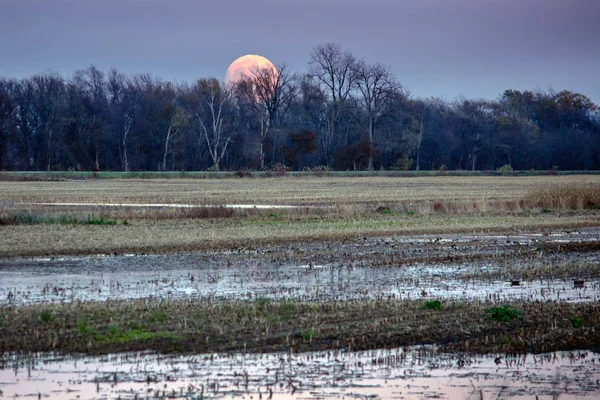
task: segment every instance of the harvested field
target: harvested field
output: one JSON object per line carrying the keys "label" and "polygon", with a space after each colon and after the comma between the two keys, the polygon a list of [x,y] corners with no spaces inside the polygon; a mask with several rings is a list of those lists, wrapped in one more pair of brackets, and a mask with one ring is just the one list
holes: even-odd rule
{"label": "harvested field", "polygon": [[564,398],[597,397],[600,393],[595,349],[600,348],[600,179],[594,175],[578,176],[484,177],[357,177],[347,178],[289,177],[265,179],[157,180],[96,180],[52,182],[0,182],[0,384],[5,395],[101,398],[243,398],[401,397],[406,398],[507,398],[538,395]]}
{"label": "harvested field", "polygon": [[192,180],[177,179],[163,180],[92,180],[49,182],[0,182],[0,203],[4,205],[26,205],[32,203],[163,203],[204,205],[237,204],[306,205],[412,202],[431,201],[472,200],[476,201],[521,199],[533,190],[559,186],[576,186],[586,187],[600,185],[600,175],[575,175],[570,176],[490,177],[464,177],[450,176],[416,177],[351,177],[347,178],[289,177],[262,179],[228,179]]}

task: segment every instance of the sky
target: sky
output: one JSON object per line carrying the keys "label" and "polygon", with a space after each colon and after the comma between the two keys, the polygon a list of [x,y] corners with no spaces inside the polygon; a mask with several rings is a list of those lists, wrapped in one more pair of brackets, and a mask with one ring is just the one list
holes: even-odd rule
{"label": "sky", "polygon": [[402,84],[414,97],[438,97],[451,101],[459,97],[495,99],[506,89],[529,90],[573,90],[589,96],[595,103],[600,104],[600,0],[0,0],[0,76],[20,78],[53,70],[69,78],[74,71],[93,64],[104,71],[114,67],[127,74],[148,72],[160,78],[181,82],[211,76],[223,79],[228,65],[239,56],[250,53],[265,56],[276,64],[285,62],[293,72],[307,72],[311,50],[317,45],[333,41],[369,63],[379,62],[391,69]]}

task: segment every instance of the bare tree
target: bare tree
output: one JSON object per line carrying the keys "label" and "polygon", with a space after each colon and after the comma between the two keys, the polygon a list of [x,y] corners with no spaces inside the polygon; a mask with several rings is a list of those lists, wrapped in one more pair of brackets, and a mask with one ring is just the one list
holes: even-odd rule
{"label": "bare tree", "polygon": [[112,123],[112,128],[118,138],[117,143],[122,168],[124,172],[129,172],[128,147],[128,139],[132,126],[134,114],[135,104],[132,87],[129,83],[125,75],[119,72],[115,68],[111,68],[108,74],[107,82],[108,98]]}
{"label": "bare tree", "polygon": [[96,171],[100,171],[100,156],[104,149],[106,140],[107,101],[108,87],[104,77],[104,73],[96,68],[93,64],[83,70],[79,70],[75,72],[72,80],[72,85],[77,89],[79,102],[84,110],[80,128],[82,135],[88,136],[93,148],[94,160],[93,164]]}
{"label": "bare tree", "polygon": [[344,105],[355,85],[354,74],[356,59],[350,52],[344,51],[338,44],[328,43],[314,48],[311,54],[309,64],[309,70],[310,74],[327,93],[331,97],[328,112],[329,126],[322,142],[327,164],[331,164],[330,155],[335,137],[336,131],[336,124]]}
{"label": "bare tree", "polygon": [[236,84],[236,90],[254,110],[257,115],[260,122],[260,148],[259,153],[261,169],[265,168],[264,142],[268,135],[272,126],[276,121],[278,116],[286,112],[297,95],[296,77],[290,72],[285,64],[281,64],[276,68],[261,68],[255,69],[251,72],[251,76],[244,77]]}
{"label": "bare tree", "polygon": [[[212,79],[202,79],[198,81],[196,86],[199,96],[199,111],[195,113],[201,128],[203,136],[206,141],[209,153],[213,164],[212,168],[218,171],[220,162],[226,153],[227,148],[233,138],[237,133],[231,120],[232,96],[231,91],[223,84],[213,77]],[[226,116],[230,117],[228,121],[224,120]]]}
{"label": "bare tree", "polygon": [[[376,126],[387,109],[387,105],[397,91],[400,87],[396,81],[394,76],[389,69],[380,64],[368,65],[363,61],[355,63],[354,74],[357,89],[360,94],[359,99],[359,103],[366,112],[369,138],[372,148],[373,144]],[[370,154],[368,162],[368,169],[373,171],[373,154]]]}
{"label": "bare tree", "polygon": [[166,107],[165,113],[165,117],[169,122],[166,136],[163,156],[162,169],[164,172],[167,168],[167,160],[169,145],[170,140],[182,130],[186,128],[187,122],[187,116],[184,110],[180,107],[172,103],[168,103]]}

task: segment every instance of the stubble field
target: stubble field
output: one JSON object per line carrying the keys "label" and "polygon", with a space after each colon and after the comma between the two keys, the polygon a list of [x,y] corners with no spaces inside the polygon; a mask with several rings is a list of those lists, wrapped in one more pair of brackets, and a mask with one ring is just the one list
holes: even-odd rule
{"label": "stubble field", "polygon": [[[63,371],[65,382],[77,382],[80,398],[141,396],[193,398],[266,396],[272,398],[399,396],[406,398],[504,398],[539,395],[573,398],[598,396],[596,359],[600,341],[600,175],[511,177],[295,177],[228,179],[77,180],[53,182],[0,182],[0,354],[0,382],[12,382],[8,395],[23,394],[37,382],[51,383],[53,368]],[[68,366],[83,353],[96,372],[82,373]],[[53,393],[74,394],[68,384],[59,384]],[[133,367],[144,358],[144,372]],[[13,372],[20,368],[29,368],[29,374]],[[502,374],[514,374],[509,383]],[[163,364],[179,367],[162,370]]]}

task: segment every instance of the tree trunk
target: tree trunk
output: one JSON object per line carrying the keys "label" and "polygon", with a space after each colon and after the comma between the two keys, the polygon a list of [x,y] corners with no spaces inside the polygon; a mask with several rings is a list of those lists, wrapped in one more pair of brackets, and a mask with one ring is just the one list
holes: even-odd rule
{"label": "tree trunk", "polygon": [[123,168],[125,172],[129,172],[129,168],[127,152],[127,145],[125,139],[123,142]]}
{"label": "tree trunk", "polygon": [[370,171],[374,171],[373,148],[374,124],[373,118],[369,117],[369,151],[368,170]]}
{"label": "tree trunk", "polygon": [[131,123],[130,121],[124,130],[122,142],[123,150],[123,168],[125,172],[129,172],[129,168],[127,150],[127,138],[130,131]]}
{"label": "tree trunk", "polygon": [[416,164],[416,168],[415,166],[416,171],[420,171],[420,151],[423,135],[423,127],[424,113],[422,110],[421,114],[420,125],[420,129],[418,137],[417,145]]}
{"label": "tree trunk", "polygon": [[270,122],[268,118],[268,115],[261,120],[261,125],[260,148],[260,169],[263,170],[265,166],[264,142],[265,141],[269,131]]}
{"label": "tree trunk", "polygon": [[52,148],[52,131],[50,128],[48,136],[48,150],[47,148],[48,154],[47,167],[47,171],[50,171],[51,169]]}
{"label": "tree trunk", "polygon": [[477,133],[475,143],[472,148],[471,156],[472,162],[472,171],[475,171],[476,160],[477,156],[476,154],[477,148],[477,144],[479,140],[481,134]]}
{"label": "tree trunk", "polygon": [[264,155],[263,150],[264,144],[262,139],[261,137],[260,143],[259,156],[260,170],[264,170]]}
{"label": "tree trunk", "polygon": [[166,139],[164,152],[163,157],[162,167],[162,171],[165,171],[167,162],[168,148],[169,141],[171,137],[172,125],[169,127]]}

